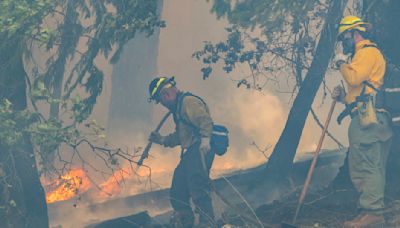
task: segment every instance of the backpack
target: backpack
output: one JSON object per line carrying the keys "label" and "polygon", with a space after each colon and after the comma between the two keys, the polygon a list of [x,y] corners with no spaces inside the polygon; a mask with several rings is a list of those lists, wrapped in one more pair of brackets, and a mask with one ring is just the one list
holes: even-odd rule
{"label": "backpack", "polygon": [[391,114],[393,125],[400,128],[400,71],[399,67],[391,63],[388,63],[386,69],[384,79],[384,83],[380,91],[377,96],[377,103],[381,103],[378,105]]}
{"label": "backpack", "polygon": [[[385,57],[386,61],[387,61],[384,78],[384,84],[378,92],[376,98],[376,107],[384,109],[389,112],[392,118],[392,122],[395,127],[400,127],[400,67],[392,63]],[[375,45],[366,45],[362,47],[365,48],[372,47],[379,48]]]}
{"label": "backpack", "polygon": [[[228,130],[225,126],[217,124],[213,124],[211,139],[210,138],[211,150],[216,154],[220,156],[224,155],[226,153],[229,146],[229,132]],[[187,125],[188,125],[197,130],[197,127],[180,116],[183,100],[186,96],[192,96],[198,98],[205,106],[206,104],[203,99],[199,97],[188,92],[186,92],[181,96],[179,101],[178,102],[178,112],[177,119]]]}

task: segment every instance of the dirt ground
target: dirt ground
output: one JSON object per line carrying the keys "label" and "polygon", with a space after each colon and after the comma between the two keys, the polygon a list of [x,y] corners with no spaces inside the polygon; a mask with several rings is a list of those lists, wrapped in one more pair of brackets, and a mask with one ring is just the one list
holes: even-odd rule
{"label": "dirt ground", "polygon": [[[312,193],[307,196],[298,216],[295,226],[304,228],[313,227],[324,227],[328,228],[339,227],[343,227],[344,222],[358,215],[357,206],[358,193],[353,189],[335,189],[327,188],[316,193]],[[298,198],[301,191],[299,190],[290,195],[286,198],[280,201],[276,201],[271,204],[261,206],[254,211],[265,227],[281,227],[282,223],[291,224],[296,210]],[[386,223],[383,227],[400,227],[400,200],[389,197],[386,197],[386,203],[387,207],[384,212]],[[234,226],[241,227],[262,227],[255,223],[255,217],[247,213],[250,218],[253,218],[253,222],[238,215],[225,216],[225,221]]]}

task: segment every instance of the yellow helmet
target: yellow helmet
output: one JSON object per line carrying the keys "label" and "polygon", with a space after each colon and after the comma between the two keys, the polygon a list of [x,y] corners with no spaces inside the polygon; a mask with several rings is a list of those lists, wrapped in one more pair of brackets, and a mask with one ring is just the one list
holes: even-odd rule
{"label": "yellow helmet", "polygon": [[350,15],[351,16],[345,16],[340,22],[338,29],[338,37],[346,31],[352,30],[354,29],[358,30],[362,32],[365,32],[371,28],[371,24],[365,22],[360,18],[359,17]]}

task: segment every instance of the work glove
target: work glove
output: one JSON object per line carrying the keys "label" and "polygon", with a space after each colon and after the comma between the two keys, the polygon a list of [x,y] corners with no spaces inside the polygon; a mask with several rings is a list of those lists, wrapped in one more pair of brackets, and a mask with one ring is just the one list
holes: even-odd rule
{"label": "work glove", "polygon": [[159,133],[154,131],[152,132],[151,133],[149,138],[149,142],[150,141],[157,144],[164,145],[165,137],[166,136],[163,136]]}
{"label": "work glove", "polygon": [[210,139],[209,137],[203,137],[202,139],[201,137],[200,150],[201,154],[205,156],[206,156],[209,151],[211,150]]}
{"label": "work glove", "polygon": [[339,70],[341,65],[345,63],[347,63],[348,58],[349,57],[343,54],[336,54],[333,60],[333,64],[332,68],[336,70]]}
{"label": "work glove", "polygon": [[339,85],[335,87],[331,95],[332,97],[332,99],[336,100],[336,101],[344,103],[344,99],[346,95],[344,88],[340,85]]}
{"label": "work glove", "polygon": [[199,151],[200,149],[200,156],[203,168],[206,173],[209,172],[207,170],[206,160],[205,158],[208,152],[211,150],[210,139],[209,137],[202,137],[201,139],[200,146]]}

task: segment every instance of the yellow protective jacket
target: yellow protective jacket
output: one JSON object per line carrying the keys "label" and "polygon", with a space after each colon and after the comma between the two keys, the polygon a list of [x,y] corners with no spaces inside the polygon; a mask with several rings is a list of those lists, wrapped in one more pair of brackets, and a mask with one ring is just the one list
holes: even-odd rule
{"label": "yellow protective jacket", "polygon": [[195,143],[199,141],[201,137],[211,137],[212,132],[213,122],[208,109],[207,105],[201,100],[197,97],[190,95],[184,96],[184,93],[178,93],[178,102],[176,110],[174,114],[174,121],[176,125],[175,132],[166,136],[164,142],[164,146],[169,147],[174,147],[180,145],[183,149],[187,149]]}
{"label": "yellow protective jacket", "polygon": [[[364,40],[357,43],[356,46],[355,54],[350,64],[342,64],[340,68],[340,72],[342,73],[344,79],[347,83],[348,87],[348,92],[345,98],[345,103],[350,104],[355,101],[356,97],[360,95],[363,87],[363,81],[367,81],[372,84],[375,88],[379,89],[383,84],[383,80],[385,72],[386,64],[385,60],[381,52],[377,48],[373,47],[365,47],[365,45],[376,45],[369,40]],[[373,89],[367,86],[366,89],[366,94],[373,92]]]}

